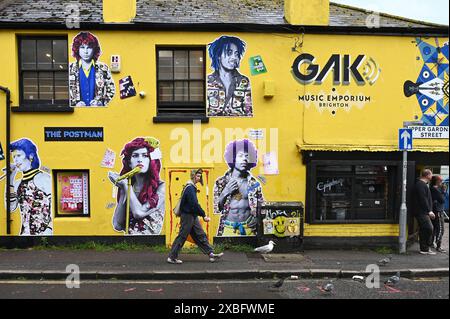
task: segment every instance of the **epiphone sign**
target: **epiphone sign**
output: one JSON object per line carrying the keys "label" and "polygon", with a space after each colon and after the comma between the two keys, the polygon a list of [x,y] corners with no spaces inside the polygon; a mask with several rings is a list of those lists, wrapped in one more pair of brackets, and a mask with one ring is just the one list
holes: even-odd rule
{"label": "epiphone sign", "polygon": [[[322,69],[320,65],[314,63],[316,59],[312,54],[305,53],[298,56],[294,61],[292,68],[294,76],[302,83],[306,84],[314,82],[317,84],[321,84],[327,78],[331,71],[333,71],[333,81],[335,85],[342,84],[350,84],[352,76],[358,85],[364,85],[368,81],[371,85],[375,83],[379,76],[381,70],[372,58],[367,58],[366,55],[359,55],[354,59],[348,54],[332,54]],[[301,68],[302,64],[307,64],[306,73],[302,73]],[[360,73],[359,69],[364,62],[364,70],[362,74]]]}

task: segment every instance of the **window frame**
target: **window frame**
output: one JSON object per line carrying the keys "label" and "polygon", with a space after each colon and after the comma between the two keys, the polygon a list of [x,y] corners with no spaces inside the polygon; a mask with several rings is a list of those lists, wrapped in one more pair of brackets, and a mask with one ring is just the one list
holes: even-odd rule
{"label": "window frame", "polygon": [[[190,122],[196,119],[200,120],[203,122],[208,122],[208,118],[206,116],[206,83],[207,79],[206,68],[206,46],[202,45],[189,45],[185,46],[177,45],[158,45],[155,47],[156,67],[156,116],[154,119],[154,123],[163,122]],[[172,80],[159,80],[159,68],[160,64],[159,57],[159,52],[165,50],[174,52],[177,51],[188,51],[188,80],[175,80],[174,75]],[[161,82],[166,83],[172,82],[173,84],[178,81],[184,81],[188,82],[188,93],[191,82],[202,82],[203,92],[203,101],[180,101],[164,102],[160,101],[159,92],[159,87]],[[190,51],[202,51],[203,55],[203,74],[204,76],[202,80],[190,80],[190,61],[189,57]],[[183,112],[182,108],[190,107],[193,109],[189,112]],[[175,94],[175,86],[174,84],[173,95]],[[172,112],[171,109],[175,109]]]}
{"label": "window frame", "polygon": [[[306,207],[307,214],[306,221],[310,224],[398,224],[399,220],[399,212],[401,201],[397,195],[401,190],[401,161],[395,161],[363,160],[361,161],[345,160],[312,160],[307,164]],[[392,219],[357,219],[335,220],[318,220],[318,212],[316,208],[316,190],[315,186],[317,182],[317,166],[345,166],[343,165],[358,166],[386,166],[395,168],[394,177],[391,178],[396,182],[392,187],[393,194],[390,195],[386,204],[392,211]],[[352,167],[352,172],[348,175],[352,180],[351,216],[355,216],[355,201],[356,197],[355,190],[355,184],[354,182],[358,176],[354,174],[354,170]]]}
{"label": "window frame", "polygon": [[[27,40],[46,40],[50,41],[59,40],[65,40],[68,46],[68,35],[21,35],[17,36],[18,54],[18,66],[19,88],[19,107],[12,108],[12,112],[73,112],[73,108],[71,108],[69,104],[70,100],[69,73],[69,51],[67,51],[67,62],[66,60],[67,67],[65,70],[49,69],[40,69],[26,70],[22,69],[22,41]],[[67,88],[68,100],[54,100],[53,105],[50,100],[24,100],[24,72],[35,72],[38,74],[42,72],[51,72],[53,75],[53,95],[55,98],[55,74],[61,72],[67,73]],[[37,88],[39,94],[39,81],[38,79]],[[36,60],[37,58],[37,41],[36,43]],[[54,48],[52,42],[52,55]]]}
{"label": "window frame", "polygon": [[[76,217],[91,218],[91,196],[90,173],[90,169],[54,169],[52,170],[54,189],[54,199],[53,203],[54,207],[54,215],[55,219],[66,218],[72,218]],[[58,173],[70,173],[68,172],[79,173],[87,173],[87,192],[88,214],[79,213],[77,214],[63,214],[59,213],[58,204]]]}

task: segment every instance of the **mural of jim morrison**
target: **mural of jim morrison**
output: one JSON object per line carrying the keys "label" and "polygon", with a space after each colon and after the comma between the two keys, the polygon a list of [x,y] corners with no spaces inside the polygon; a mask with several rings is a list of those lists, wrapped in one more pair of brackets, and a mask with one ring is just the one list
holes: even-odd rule
{"label": "mural of jim morrison", "polygon": [[214,72],[208,76],[207,83],[207,115],[210,117],[253,117],[253,110],[251,92],[251,87],[249,78],[239,73],[238,71],[242,57],[245,51],[246,46],[245,42],[236,37],[230,36],[221,36],[209,45],[208,52],[212,61],[211,66]]}
{"label": "mural of jim morrison", "polygon": [[[12,159],[10,179],[11,187],[10,191],[11,207],[12,212],[19,207],[21,216],[21,226],[20,235],[43,235],[47,236],[53,234],[53,227],[51,207],[52,197],[51,178],[49,174],[40,170],[40,161],[37,146],[29,139],[23,138],[11,143],[10,150],[12,153]],[[16,181],[17,172],[21,172],[22,178]]]}
{"label": "mural of jim morrison", "polygon": [[70,63],[69,70],[70,105],[73,107],[101,107],[106,106],[113,98],[115,94],[115,86],[109,69],[107,65],[98,61],[101,54],[101,50],[99,42],[96,36],[89,32],[80,32],[74,39],[72,45],[72,55],[77,61]]}
{"label": "mural of jim morrison", "polygon": [[256,235],[257,221],[257,212],[264,200],[260,183],[251,175],[250,170],[257,165],[257,149],[251,141],[245,139],[232,142],[226,146],[224,157],[229,169],[224,175],[216,180],[214,187],[214,213],[221,215],[217,236],[231,237],[234,236],[251,236]]}
{"label": "mural of jim morrison", "polygon": [[421,54],[424,64],[416,82],[407,80],[404,84],[404,93],[406,97],[416,96],[422,112],[422,120],[425,126],[449,126],[449,47],[447,42],[440,46],[437,37],[434,44],[428,43],[417,37],[416,42]]}
{"label": "mural of jim morrison", "polygon": [[113,230],[126,232],[126,206],[128,188],[126,179],[116,182],[118,177],[129,172],[138,166],[142,167],[140,172],[133,176],[131,181],[132,185],[130,192],[130,202],[129,204],[130,212],[128,224],[129,228],[128,234],[133,235],[159,235],[162,230],[164,220],[165,206],[165,183],[160,180],[161,159],[158,140],[152,137],[138,137],[126,144],[121,153],[123,166],[120,174],[113,172],[109,172],[109,179],[118,187],[117,204],[113,217]]}

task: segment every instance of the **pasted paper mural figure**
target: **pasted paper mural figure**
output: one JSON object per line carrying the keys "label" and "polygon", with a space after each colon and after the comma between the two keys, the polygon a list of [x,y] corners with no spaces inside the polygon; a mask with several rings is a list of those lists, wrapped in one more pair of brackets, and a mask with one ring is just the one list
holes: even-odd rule
{"label": "pasted paper mural figure", "polygon": [[449,126],[449,120],[449,47],[447,42],[440,46],[437,37],[434,45],[417,37],[416,42],[421,54],[424,64],[416,82],[406,81],[404,85],[404,93],[406,97],[416,95],[422,112],[422,120],[425,126]]}
{"label": "pasted paper mural figure", "polygon": [[88,106],[95,107],[101,107],[106,106],[113,98],[115,94],[115,87],[109,67],[104,63],[98,61],[101,54],[101,50],[99,42],[96,36],[89,32],[80,32],[74,39],[72,45],[72,56],[77,60],[69,65],[69,71],[70,105],[73,107],[84,107]]}
{"label": "pasted paper mural figure", "polygon": [[123,99],[131,97],[136,96],[136,92],[131,76],[128,76],[124,78],[119,80],[120,96],[121,99]]}
{"label": "pasted paper mural figure", "polygon": [[[11,184],[10,195],[12,212],[19,207],[21,216],[21,226],[20,235],[52,235],[53,231],[51,205],[52,201],[52,195],[51,178],[49,174],[40,170],[40,161],[36,145],[30,139],[23,138],[11,143],[10,150],[12,153],[12,159],[10,179]],[[22,179],[16,181],[17,172],[22,172]]]}
{"label": "pasted paper mural figure", "polygon": [[128,186],[126,178],[118,181],[119,176],[129,173],[139,167],[140,171],[131,177],[128,230],[128,234],[133,235],[159,235],[162,230],[164,220],[165,204],[165,183],[160,180],[161,160],[159,149],[159,141],[152,137],[138,137],[125,145],[121,153],[123,166],[120,175],[113,172],[109,172],[109,179],[118,187],[117,204],[113,218],[113,226],[116,231],[126,231],[126,206]]}
{"label": "pasted paper mural figure", "polygon": [[256,235],[257,219],[257,212],[264,200],[260,183],[251,175],[250,170],[257,165],[257,149],[251,141],[245,139],[243,140],[234,141],[227,145],[224,156],[229,168],[225,175],[217,179],[214,186],[214,212],[221,215],[218,231],[218,236],[249,236]]}
{"label": "pasted paper mural figure", "polygon": [[249,78],[239,73],[238,71],[242,57],[245,51],[246,46],[245,42],[236,37],[230,36],[221,36],[209,45],[209,55],[212,61],[211,66],[214,72],[208,76],[207,85],[207,115],[211,117],[253,117],[253,111],[250,82]]}

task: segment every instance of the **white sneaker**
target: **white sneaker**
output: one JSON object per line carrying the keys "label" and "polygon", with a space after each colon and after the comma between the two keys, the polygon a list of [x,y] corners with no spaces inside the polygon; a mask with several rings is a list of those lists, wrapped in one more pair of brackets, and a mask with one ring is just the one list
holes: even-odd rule
{"label": "white sneaker", "polygon": [[171,264],[182,264],[183,262],[181,260],[177,259],[173,259],[169,257],[168,256],[167,262]]}
{"label": "white sneaker", "polygon": [[432,251],[431,248],[428,252],[428,255],[436,255],[437,253]]}
{"label": "white sneaker", "polygon": [[224,255],[223,251],[222,253],[216,254],[214,253],[210,254],[210,257],[215,258],[220,258]]}

